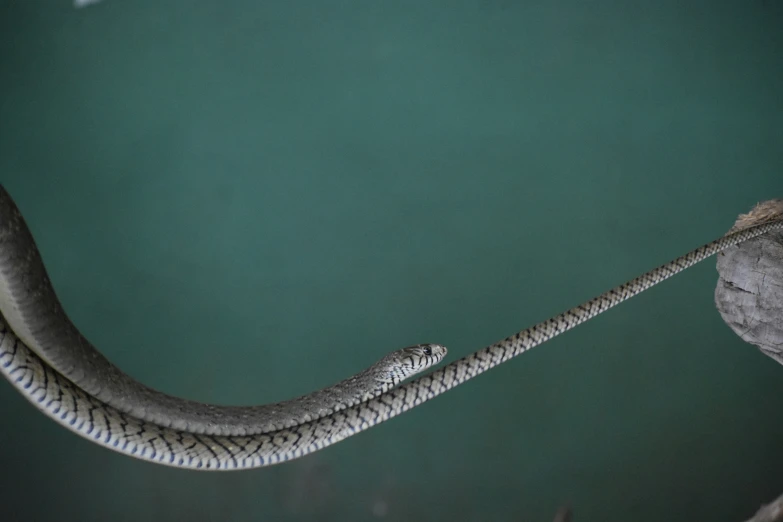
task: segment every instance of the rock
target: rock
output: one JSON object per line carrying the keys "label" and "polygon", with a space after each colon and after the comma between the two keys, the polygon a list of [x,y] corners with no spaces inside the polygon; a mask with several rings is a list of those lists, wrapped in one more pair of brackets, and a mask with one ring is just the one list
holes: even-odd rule
{"label": "rock", "polygon": [[[774,231],[727,249],[718,255],[717,268],[719,275],[715,293],[716,305],[724,321],[744,340],[756,346],[767,355],[783,365],[783,231]],[[768,221],[783,219],[783,200],[771,200],[757,205],[748,214],[740,215],[730,232]]]}

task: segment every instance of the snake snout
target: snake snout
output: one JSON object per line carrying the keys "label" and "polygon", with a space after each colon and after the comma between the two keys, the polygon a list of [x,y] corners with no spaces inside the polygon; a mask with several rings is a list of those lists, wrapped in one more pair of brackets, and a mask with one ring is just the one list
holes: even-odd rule
{"label": "snake snout", "polygon": [[447,348],[443,345],[432,343],[421,345],[422,348],[430,352],[428,355],[434,359],[433,365],[439,362],[445,357],[448,352]]}

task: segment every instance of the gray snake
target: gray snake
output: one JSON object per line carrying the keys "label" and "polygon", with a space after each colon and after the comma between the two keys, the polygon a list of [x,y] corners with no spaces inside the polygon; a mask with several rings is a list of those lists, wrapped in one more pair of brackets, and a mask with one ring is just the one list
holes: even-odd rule
{"label": "gray snake", "polygon": [[49,281],[35,243],[19,211],[6,191],[0,186],[0,357],[0,369],[10,383],[41,411],[65,427],[94,442],[127,455],[170,466],[208,470],[244,469],[270,465],[307,455],[371,427],[419,405],[520,354],[563,333],[722,250],[772,230],[783,229],[783,221],[773,221],[728,234],[578,306],[402,385],[401,381],[441,361],[447,350],[438,344],[423,344],[395,351],[366,370],[330,388],[279,404],[249,407],[209,405],[168,396],[136,382],[111,364],[82,336],[66,316]]}

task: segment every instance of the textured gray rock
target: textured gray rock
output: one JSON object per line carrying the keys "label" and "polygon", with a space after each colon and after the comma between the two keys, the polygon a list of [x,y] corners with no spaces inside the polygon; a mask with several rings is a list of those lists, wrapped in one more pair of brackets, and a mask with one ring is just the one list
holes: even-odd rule
{"label": "textured gray rock", "polygon": [[[718,255],[717,268],[719,277],[715,293],[716,305],[724,321],[744,340],[755,345],[767,355],[783,365],[783,232],[772,232],[728,249]],[[758,204],[750,213],[739,217],[731,232],[767,221],[783,218],[783,200],[773,200]]]}

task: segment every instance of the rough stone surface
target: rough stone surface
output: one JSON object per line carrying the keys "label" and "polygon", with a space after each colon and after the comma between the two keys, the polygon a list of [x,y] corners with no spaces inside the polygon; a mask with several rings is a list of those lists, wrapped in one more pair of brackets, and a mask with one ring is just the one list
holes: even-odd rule
{"label": "rough stone surface", "polygon": [[[717,268],[719,277],[715,293],[716,305],[724,321],[744,340],[755,345],[767,355],[783,365],[783,232],[772,232],[728,249],[718,255]],[[758,204],[750,213],[739,216],[731,232],[767,221],[783,218],[783,200],[773,200]]]}

